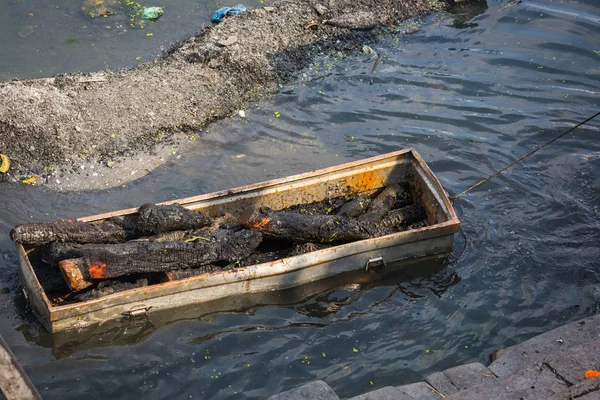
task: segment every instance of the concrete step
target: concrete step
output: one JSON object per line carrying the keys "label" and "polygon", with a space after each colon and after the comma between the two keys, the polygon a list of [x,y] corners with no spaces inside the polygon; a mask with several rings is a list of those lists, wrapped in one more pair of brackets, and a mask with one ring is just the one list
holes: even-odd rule
{"label": "concrete step", "polygon": [[548,367],[534,367],[522,371],[518,374],[497,378],[468,388],[446,398],[446,400],[535,400],[547,399],[556,394],[568,388],[567,384],[556,376]]}
{"label": "concrete step", "polygon": [[418,400],[439,400],[443,398],[442,394],[433,387],[425,382],[419,382],[410,384],[397,387],[403,394],[407,395],[413,399]]}
{"label": "concrete step", "polygon": [[353,397],[348,400],[415,400],[414,398],[404,393],[397,388],[390,386],[362,394],[358,396]]}
{"label": "concrete step", "polygon": [[488,368],[498,377],[513,375],[518,371],[535,366],[556,355],[565,354],[574,346],[600,339],[600,314],[586,319],[559,327],[530,339],[520,344],[498,351],[493,362]]}
{"label": "concrete step", "polygon": [[572,386],[584,380],[585,371],[592,369],[600,369],[600,339],[581,344],[570,348],[568,352],[557,355],[550,359],[542,359],[543,365],[547,366],[557,375]]}
{"label": "concrete step", "polygon": [[485,382],[492,379],[496,379],[495,375],[480,363],[472,363],[451,368],[439,373],[432,374],[426,378],[425,382],[421,382],[395,387],[390,386],[370,392],[354,397],[349,400],[439,400],[472,386]]}
{"label": "concrete step", "polygon": [[291,390],[269,397],[268,400],[339,400],[339,398],[332,388],[323,381],[314,381]]}
{"label": "concrete step", "polygon": [[549,398],[548,400],[570,400],[574,399],[581,400],[596,400],[600,399],[600,378],[595,378],[593,379],[585,380]]}
{"label": "concrete step", "polygon": [[477,399],[504,400],[514,399],[531,400],[562,399],[581,398],[586,395],[591,399],[600,399],[600,378],[585,381],[584,375],[587,370],[600,368],[600,339],[571,347],[566,351],[555,354],[553,358],[538,356],[538,362],[535,366],[523,369],[512,375],[500,377],[468,388],[446,398],[448,400],[466,400]]}

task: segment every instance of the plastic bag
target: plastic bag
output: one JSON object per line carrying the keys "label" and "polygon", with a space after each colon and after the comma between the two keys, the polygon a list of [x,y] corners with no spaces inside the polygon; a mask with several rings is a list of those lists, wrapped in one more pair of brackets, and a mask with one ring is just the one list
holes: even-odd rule
{"label": "plastic bag", "polygon": [[147,19],[151,21],[155,21],[159,19],[163,14],[163,10],[162,7],[146,7],[148,8],[144,8],[142,14],[142,18]]}
{"label": "plastic bag", "polygon": [[220,22],[222,18],[227,17],[225,16],[231,15],[240,14],[246,11],[247,11],[246,7],[241,4],[239,4],[233,7],[224,7],[219,9],[213,14],[212,19],[211,17],[212,22]]}

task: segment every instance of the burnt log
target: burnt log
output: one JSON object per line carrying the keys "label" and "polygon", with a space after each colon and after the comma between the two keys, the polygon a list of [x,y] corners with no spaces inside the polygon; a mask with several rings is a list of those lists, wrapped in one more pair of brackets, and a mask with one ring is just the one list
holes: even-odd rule
{"label": "burnt log", "polygon": [[424,218],[425,212],[420,205],[411,205],[390,212],[376,223],[366,220],[347,218],[337,215],[312,215],[281,212],[274,212],[266,207],[251,207],[245,210],[240,217],[240,223],[247,228],[260,231],[267,237],[287,240],[299,243],[304,243],[308,242],[325,244],[349,242],[382,236],[397,232],[407,226]]}
{"label": "burnt log", "polygon": [[97,223],[91,223],[81,222],[74,219],[68,219],[51,222],[43,223],[29,223],[17,226],[11,231],[10,236],[13,241],[29,245],[41,245],[50,243],[56,241],[82,243],[118,243],[127,240],[127,233],[121,225],[112,220],[108,220]]}
{"label": "burnt log", "polygon": [[214,221],[210,217],[200,212],[187,209],[179,204],[163,206],[148,203],[141,206],[137,213],[97,222],[86,223],[71,219],[42,223],[29,223],[17,226],[11,232],[11,239],[16,242],[34,246],[46,244],[56,241],[65,242],[98,244],[103,243],[120,243],[143,236],[155,235],[170,231],[196,229],[210,225]]}
{"label": "burnt log", "polygon": [[334,215],[313,215],[282,212],[274,212],[265,207],[250,207],[241,215],[240,221],[245,227],[260,231],[266,236],[279,239],[283,239],[301,243],[307,242],[320,243],[342,243],[365,239],[370,237],[384,235],[393,232],[388,228],[379,229],[374,225],[362,223],[357,220]]}
{"label": "burnt log", "polygon": [[137,220],[134,228],[141,234],[146,235],[153,235],[170,231],[195,229],[210,225],[213,221],[212,218],[206,215],[201,212],[190,210],[177,203],[171,205],[159,206],[150,203],[146,203],[139,208],[137,214]]}
{"label": "burnt log", "polygon": [[58,262],[62,260],[72,258],[76,258],[82,256],[81,252],[78,251],[78,248],[82,245],[75,243],[66,243],[55,241],[48,245],[43,247],[41,257],[42,262],[50,266],[57,266]]}
{"label": "burnt log", "polygon": [[109,280],[101,282],[94,288],[90,290],[79,293],[73,297],[73,300],[78,302],[91,300],[128,290],[141,287],[145,287],[149,285],[148,278],[141,278],[130,282],[118,280]]}
{"label": "burnt log", "polygon": [[375,223],[379,221],[391,211],[392,209],[404,206],[411,202],[411,197],[407,185],[401,185],[397,183],[389,185],[370,203],[366,212],[358,218],[363,222]]}
{"label": "burnt log", "polygon": [[411,225],[418,223],[423,222],[423,226],[426,226],[426,212],[423,207],[417,204],[412,204],[402,208],[393,210],[381,219],[381,221],[376,225],[384,227],[395,227],[399,229]]}
{"label": "burnt log", "polygon": [[142,273],[157,272],[163,272],[176,269],[202,266],[218,261],[232,261],[244,258],[251,254],[253,250],[257,248],[262,239],[261,232],[244,230],[228,234],[218,238],[207,238],[193,242],[130,242],[118,244],[89,244],[81,246],[79,250],[83,256],[78,258],[59,261],[60,269],[70,289],[76,291],[83,289],[92,285],[95,280],[107,279]]}
{"label": "burnt log", "polygon": [[151,236],[144,236],[133,240],[141,242],[160,242],[179,241],[183,241],[187,239],[192,233],[192,231],[175,230],[175,231],[164,232]]}
{"label": "burnt log", "polygon": [[353,218],[360,216],[366,212],[372,200],[369,196],[362,195],[345,203],[341,208],[337,215],[344,217]]}
{"label": "burnt log", "polygon": [[161,278],[161,282],[167,282],[171,281],[180,280],[213,272],[222,271],[222,268],[216,265],[210,264],[194,268],[178,269],[170,271],[165,272]]}

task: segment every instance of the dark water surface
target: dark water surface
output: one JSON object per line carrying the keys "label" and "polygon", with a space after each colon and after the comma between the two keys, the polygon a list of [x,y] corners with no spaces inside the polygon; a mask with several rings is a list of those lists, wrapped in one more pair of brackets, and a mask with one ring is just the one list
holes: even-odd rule
{"label": "dark water surface", "polygon": [[[136,15],[125,8],[111,7],[115,13],[107,17],[90,18],[81,11],[87,0],[3,0],[0,21],[0,36],[3,40],[0,55],[0,81],[18,77],[24,79],[46,77],[61,73],[81,71],[90,72],[104,69],[117,70],[121,68],[134,66],[140,62],[153,60],[172,44],[198,31],[205,25],[209,25],[212,14],[217,8],[238,4],[234,1],[212,0],[150,0],[146,2],[136,2],[140,7],[161,6],[165,13],[156,23],[146,22],[143,28],[130,27],[129,17]],[[247,7],[256,6],[259,0],[244,1]]]}
{"label": "dark water surface", "polygon": [[55,194],[40,189],[1,184],[0,195],[4,206],[0,213],[0,330],[45,398],[246,398],[261,398],[312,380],[323,379],[344,397],[392,384],[408,383],[422,378],[429,372],[472,361],[486,362],[489,353],[570,321],[597,313],[600,305],[600,140],[600,121],[593,121],[456,201],[455,205],[469,243],[460,261],[447,267],[432,261],[412,265],[408,272],[383,282],[321,286],[300,294],[310,297],[301,301],[285,293],[266,306],[251,307],[240,313],[181,314],[156,322],[63,342],[48,335],[25,310],[16,275],[16,255],[7,233],[17,223],[91,214],[233,187],[376,155],[410,146],[415,147],[452,195],[600,110],[600,5],[596,0],[574,1],[526,0],[509,8],[504,1],[489,1],[476,17],[436,15],[416,24],[420,31],[411,35],[393,34],[370,46],[384,54],[370,86],[368,80],[375,56],[359,53],[322,55],[316,64],[272,97],[259,99],[246,110],[246,119],[237,117],[211,125],[196,141],[190,140],[177,161],[122,189],[93,193]]}

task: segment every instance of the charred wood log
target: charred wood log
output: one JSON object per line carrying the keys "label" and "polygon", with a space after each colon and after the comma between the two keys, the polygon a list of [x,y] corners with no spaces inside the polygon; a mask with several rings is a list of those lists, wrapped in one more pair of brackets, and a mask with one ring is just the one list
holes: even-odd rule
{"label": "charred wood log", "polygon": [[368,196],[363,195],[356,198],[345,203],[341,208],[337,215],[344,217],[353,218],[357,217],[365,213],[371,203],[372,199]]}
{"label": "charred wood log", "polygon": [[195,267],[205,265],[218,261],[232,261],[246,257],[260,244],[262,237],[260,232],[244,230],[223,236],[217,239],[211,238],[194,242],[130,242],[118,244],[89,244],[81,246],[79,250],[84,255],[79,258],[63,260],[59,262],[60,269],[71,290],[76,291],[83,289],[92,285],[94,280],[105,279],[141,273],[169,271],[173,269]]}
{"label": "charred wood log", "polygon": [[141,206],[136,214],[113,218],[99,222],[88,223],[70,219],[44,223],[30,223],[17,226],[11,232],[11,237],[13,241],[29,245],[42,245],[55,241],[81,243],[120,243],[143,236],[154,235],[169,231],[195,229],[212,224],[212,218],[200,212],[187,209],[178,204],[174,204],[166,206],[161,206],[147,203]]}
{"label": "charred wood log", "polygon": [[244,211],[240,217],[240,223],[248,228],[260,231],[266,236],[280,239],[284,239],[296,242],[311,242],[320,243],[347,242],[364,239],[371,235],[364,225],[355,220],[333,215],[316,215],[281,212],[274,212],[266,207],[250,207]]}
{"label": "charred wood log", "polygon": [[389,185],[370,203],[366,212],[358,218],[363,222],[375,223],[379,221],[393,209],[404,206],[410,203],[411,201],[410,191],[408,190],[407,185],[402,185],[395,183]]}
{"label": "charred wood log", "polygon": [[178,231],[173,231],[160,233],[156,235],[150,236],[146,236],[133,240],[143,242],[160,242],[179,241],[183,241],[187,239],[191,235],[193,231],[189,231],[177,230]]}
{"label": "charred wood log", "polygon": [[251,207],[245,210],[240,217],[240,223],[250,229],[258,230],[268,237],[293,241],[299,243],[342,243],[382,236],[396,232],[406,226],[424,219],[426,214],[421,206],[415,204],[389,212],[376,223],[371,222],[370,218],[366,220],[346,218],[336,215],[312,215],[281,212],[274,212],[266,207]]}
{"label": "charred wood log", "polygon": [[99,223],[86,223],[71,219],[52,222],[42,223],[29,223],[17,226],[11,232],[10,236],[13,241],[29,245],[43,245],[55,241],[85,243],[118,243],[127,240],[127,234],[121,225],[111,220],[103,221]]}
{"label": "charred wood log", "polygon": [[50,266],[57,266],[59,261],[66,259],[73,258],[81,257],[82,255],[78,248],[82,245],[75,243],[66,243],[55,241],[48,245],[43,247],[41,257],[42,262]]}
{"label": "charred wood log", "polygon": [[205,274],[208,273],[220,271],[223,269],[217,265],[209,264],[199,267],[195,268],[179,269],[165,272],[161,280],[163,282],[167,282],[171,281],[184,279]]}
{"label": "charred wood log", "polygon": [[423,207],[417,204],[413,204],[402,208],[390,211],[377,225],[384,227],[393,227],[400,228],[424,221],[426,218],[426,212]]}
{"label": "charred wood log", "polygon": [[141,278],[130,282],[118,280],[108,280],[99,283],[96,288],[74,295],[73,300],[78,301],[86,301],[110,295],[116,293],[136,288],[148,286],[149,282],[147,278]]}
{"label": "charred wood log", "polygon": [[176,203],[168,206],[158,206],[150,203],[146,203],[139,208],[137,213],[138,217],[135,227],[137,231],[144,235],[153,235],[169,231],[195,229],[210,225],[214,221],[209,216],[197,211],[190,210]]}

